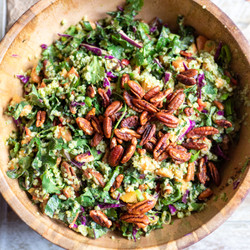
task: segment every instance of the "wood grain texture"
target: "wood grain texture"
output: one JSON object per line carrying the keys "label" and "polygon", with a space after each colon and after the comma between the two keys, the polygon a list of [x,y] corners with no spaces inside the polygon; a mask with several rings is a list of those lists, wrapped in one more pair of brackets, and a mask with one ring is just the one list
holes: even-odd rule
{"label": "wood grain texture", "polygon": [[[64,27],[60,27],[60,21],[64,19],[68,20],[68,25],[75,23],[87,14],[90,19],[95,20],[103,16],[105,12],[114,9],[121,1],[108,0],[104,2],[99,0],[51,0],[42,0],[25,13],[11,29],[0,45],[0,92],[1,96],[0,103],[1,112],[0,121],[0,190],[6,200],[19,216],[32,228],[48,240],[65,248],[71,249],[124,248],[135,248],[176,249],[185,247],[203,238],[225,221],[241,202],[248,190],[250,181],[249,168],[240,176],[240,170],[250,153],[248,124],[250,124],[248,116],[246,123],[242,128],[240,140],[238,145],[233,151],[231,159],[223,170],[222,187],[213,189],[218,196],[226,191],[228,198],[227,203],[220,199],[216,202],[209,201],[207,209],[182,220],[176,220],[173,225],[164,227],[164,229],[155,231],[148,237],[136,242],[128,241],[116,235],[116,240],[111,240],[109,235],[97,240],[86,238],[70,230],[63,225],[39,213],[36,206],[32,205],[26,194],[20,190],[16,181],[8,179],[5,173],[7,169],[8,151],[5,145],[5,140],[13,127],[9,125],[11,120],[4,116],[3,112],[12,96],[16,94],[22,94],[22,86],[13,74],[29,69],[36,59],[28,60],[28,55],[38,55],[40,51],[40,43],[50,43],[56,39],[56,33],[63,31]],[[250,62],[250,54],[247,42],[232,22],[216,7],[208,1],[200,0],[157,0],[151,1],[145,0],[145,5],[140,16],[147,21],[158,15],[168,23],[171,28],[175,28],[177,14],[184,14],[188,23],[195,27],[197,31],[212,39],[221,40],[229,45],[233,52],[233,68],[241,77],[241,84],[249,84],[250,80],[249,66]],[[226,185],[228,178],[233,177],[242,179],[238,189],[233,190],[232,185]],[[18,58],[13,58],[11,54],[18,54]],[[241,112],[247,112],[244,107]],[[205,4],[207,8],[202,8]]]}

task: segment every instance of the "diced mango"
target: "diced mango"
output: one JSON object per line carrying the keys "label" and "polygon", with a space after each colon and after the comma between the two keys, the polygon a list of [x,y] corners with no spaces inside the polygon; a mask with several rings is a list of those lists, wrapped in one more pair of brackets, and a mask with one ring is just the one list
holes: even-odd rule
{"label": "diced mango", "polygon": [[155,172],[155,174],[160,175],[158,176],[164,177],[173,178],[173,173],[170,169],[166,168],[160,168],[162,169],[157,169]]}
{"label": "diced mango", "polygon": [[132,192],[128,192],[121,196],[120,198],[123,202],[130,203],[136,203],[138,202],[137,197],[137,195],[135,191],[130,191]]}

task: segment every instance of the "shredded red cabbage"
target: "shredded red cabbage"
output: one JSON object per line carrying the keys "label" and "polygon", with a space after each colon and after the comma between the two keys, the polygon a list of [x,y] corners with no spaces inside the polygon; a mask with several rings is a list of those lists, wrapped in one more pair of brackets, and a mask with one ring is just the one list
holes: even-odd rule
{"label": "shredded red cabbage", "polygon": [[102,151],[98,150],[97,149],[97,154],[102,154]]}
{"label": "shredded red cabbage", "polygon": [[84,102],[80,102],[72,101],[71,104],[72,107],[80,106],[84,106],[86,104]]}
{"label": "shredded red cabbage", "polygon": [[226,160],[230,160],[229,159],[224,153],[218,144],[217,144],[215,148],[213,148],[214,155],[215,153],[216,155],[221,157]]}
{"label": "shredded red cabbage", "polygon": [[112,94],[110,86],[111,86],[111,85],[107,77],[105,77],[103,83],[103,87],[107,89],[107,95],[110,97]]}
{"label": "shredded red cabbage", "polygon": [[30,77],[28,76],[20,75],[16,75],[17,78],[21,80],[21,82],[25,84],[29,81]]}
{"label": "shredded red cabbage", "polygon": [[102,204],[98,204],[98,206],[102,209],[107,209],[121,207],[125,206],[125,204],[120,204],[122,203],[117,204],[113,204],[106,203]]}
{"label": "shredded red cabbage", "polygon": [[191,191],[187,190],[186,191],[182,198],[182,202],[186,204],[187,203],[187,199],[190,192]]}
{"label": "shredded red cabbage", "polygon": [[121,193],[119,193],[116,199],[117,200],[119,200],[121,195]]}
{"label": "shredded red cabbage", "polygon": [[115,76],[113,72],[110,71],[106,73],[107,77],[113,78],[117,78],[116,74]]}
{"label": "shredded red cabbage", "polygon": [[139,179],[143,179],[147,176],[145,174],[140,174]]}
{"label": "shredded red cabbage", "polygon": [[164,83],[166,83],[170,80],[171,74],[171,73],[166,71],[165,74],[164,79]]}
{"label": "shredded red cabbage", "polygon": [[163,68],[162,64],[161,64],[157,58],[156,57],[153,61],[161,68]]}
{"label": "shredded red cabbage", "polygon": [[222,46],[222,42],[220,41],[215,53],[214,58],[215,61],[217,61],[219,57],[221,50]]}
{"label": "shredded red cabbage", "polygon": [[137,229],[134,227],[133,226],[132,235],[133,236],[135,243],[136,241],[136,234],[138,230],[139,229]]}
{"label": "shredded red cabbage", "polygon": [[46,49],[49,47],[45,44],[41,44],[40,47],[45,50]]}
{"label": "shredded red cabbage", "polygon": [[77,228],[79,227],[75,224],[74,223],[73,228]]}
{"label": "shredded red cabbage", "polygon": [[204,159],[204,160],[206,164],[208,160],[208,156],[206,155],[205,154]]}
{"label": "shredded red cabbage", "polygon": [[194,128],[196,124],[195,121],[189,120],[189,127],[188,128],[183,134],[179,136],[178,140],[181,140],[188,132]]}
{"label": "shredded red cabbage", "polygon": [[206,84],[204,83],[205,77],[204,73],[200,74],[199,74],[197,78],[197,94],[199,99],[201,99],[201,95],[202,87]]}
{"label": "shredded red cabbage", "polygon": [[235,190],[238,186],[240,184],[240,180],[239,179],[233,182],[233,190]]}
{"label": "shredded red cabbage", "polygon": [[158,28],[162,26],[162,23],[161,18],[160,20],[157,16],[153,21],[150,26],[150,33],[154,33]]}
{"label": "shredded red cabbage", "polygon": [[85,163],[80,163],[74,160],[75,159],[71,160],[71,158],[69,154],[66,150],[64,150],[64,154],[68,161],[70,162],[75,166],[80,169],[82,169],[82,167],[84,164]]}
{"label": "shredded red cabbage", "polygon": [[125,10],[120,6],[117,6],[117,9],[122,12]]}
{"label": "shredded red cabbage", "polygon": [[219,115],[224,116],[224,111],[222,110],[220,110],[216,113]]}
{"label": "shredded red cabbage", "polygon": [[204,109],[200,112],[207,114],[208,112],[208,110]]}
{"label": "shredded red cabbage", "polygon": [[174,215],[177,210],[174,206],[170,204],[171,205],[168,205],[171,215]]}
{"label": "shredded red cabbage", "polygon": [[185,70],[189,70],[189,69],[185,63],[184,61],[183,63],[183,67],[184,65]]}
{"label": "shredded red cabbage", "polygon": [[58,36],[63,37],[69,38],[73,37],[73,36],[66,34],[64,34],[58,33]]}
{"label": "shredded red cabbage", "polygon": [[80,208],[81,212],[85,212],[85,210],[83,206],[80,206]]}
{"label": "shredded red cabbage", "polygon": [[105,57],[103,58],[108,59],[116,59],[114,56],[110,55],[105,55]]}
{"label": "shredded red cabbage", "polygon": [[99,56],[100,56],[107,53],[107,52],[95,46],[89,44],[83,43],[80,45],[86,48],[86,49],[90,51]]}
{"label": "shredded red cabbage", "polygon": [[78,217],[82,225],[86,226],[87,224],[87,220],[86,216],[81,215]]}
{"label": "shredded red cabbage", "polygon": [[118,32],[121,36],[121,38],[125,40],[132,45],[138,48],[142,48],[143,47],[141,43],[136,42],[130,38],[121,30]]}
{"label": "shredded red cabbage", "polygon": [[10,55],[13,57],[18,57],[20,55],[14,54]]}
{"label": "shredded red cabbage", "polygon": [[12,117],[13,120],[17,128],[18,127],[19,128],[21,124],[21,121],[20,116],[17,120]]}

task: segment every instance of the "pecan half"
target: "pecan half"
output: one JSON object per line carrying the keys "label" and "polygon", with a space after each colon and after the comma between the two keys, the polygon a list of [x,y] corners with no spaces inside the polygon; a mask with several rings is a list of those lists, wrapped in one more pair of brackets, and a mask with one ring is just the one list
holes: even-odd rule
{"label": "pecan half", "polygon": [[76,122],[79,128],[87,135],[92,135],[94,131],[93,127],[92,127],[90,122],[87,119],[79,117],[77,119],[76,117]]}
{"label": "pecan half", "polygon": [[121,78],[121,87],[124,88],[125,84],[127,84],[130,79],[129,75],[127,74],[123,74]]}
{"label": "pecan half", "polygon": [[93,98],[95,97],[96,92],[93,86],[91,85],[90,84],[87,88],[87,89],[86,93],[88,97]]}
{"label": "pecan half", "polygon": [[199,171],[197,175],[198,179],[199,179],[200,183],[205,184],[208,180],[207,172],[207,168],[205,163],[205,159],[203,158],[201,158],[199,162]]}
{"label": "pecan half", "polygon": [[220,174],[219,174],[218,170],[213,163],[209,161],[208,164],[209,171],[214,182],[216,186],[219,186],[221,182]]}
{"label": "pecan half", "polygon": [[147,111],[143,111],[140,117],[140,124],[143,126],[144,125],[149,121],[150,117],[149,113]]}
{"label": "pecan half", "polygon": [[213,191],[209,188],[208,188],[202,192],[198,197],[199,200],[206,200],[208,198],[213,195]]}
{"label": "pecan half", "polygon": [[144,99],[148,101],[152,98],[157,94],[160,92],[160,86],[157,86],[151,89],[144,95]]}
{"label": "pecan half", "polygon": [[136,132],[141,135],[142,135],[149,124],[149,123],[146,124],[137,128]]}
{"label": "pecan half", "polygon": [[94,181],[96,184],[102,186],[100,187],[105,187],[105,184],[103,175],[99,172],[93,169],[89,168],[85,169],[87,170],[83,170],[85,171],[83,172],[86,177],[86,178],[90,179],[92,174],[93,178],[94,176]]}
{"label": "pecan half", "polygon": [[143,110],[134,106],[132,102],[133,97],[126,91],[123,92],[123,97],[125,102],[128,106],[129,107],[137,112],[141,113]]}
{"label": "pecan half", "polygon": [[169,155],[165,150],[157,159],[157,161],[162,161],[168,158],[169,156]]}
{"label": "pecan half", "polygon": [[184,109],[184,113],[187,114],[185,115],[189,117],[190,116],[193,114],[194,110],[193,108],[188,107]]}
{"label": "pecan half", "polygon": [[46,119],[46,111],[39,111],[37,112],[36,121],[36,127],[41,127],[44,123]]}
{"label": "pecan half", "polygon": [[174,89],[170,88],[165,90],[161,92],[160,92],[150,99],[150,102],[153,103],[158,103],[164,100],[167,96],[173,92],[173,90]]}
{"label": "pecan half", "polygon": [[181,55],[185,57],[192,57],[192,53],[189,53],[185,51],[181,50],[180,52],[180,56]]}
{"label": "pecan half", "polygon": [[156,204],[156,200],[154,199],[152,200],[145,200],[137,203],[131,206],[127,206],[127,210],[129,214],[133,214],[138,215],[144,214],[151,210],[155,205]]}
{"label": "pecan half", "polygon": [[85,119],[90,120],[92,116],[95,116],[96,108],[93,108],[86,114]]}
{"label": "pecan half", "polygon": [[132,103],[138,108],[149,112],[152,113],[156,113],[158,110],[155,106],[148,102],[144,100],[138,99],[132,99]]}
{"label": "pecan half", "polygon": [[103,135],[98,133],[95,133],[94,137],[92,138],[90,143],[91,147],[97,147],[98,144],[102,141],[103,137]]}
{"label": "pecan half", "polygon": [[103,121],[103,128],[104,134],[106,138],[110,138],[112,133],[112,119],[110,117],[106,116]]}
{"label": "pecan half", "polygon": [[112,186],[110,190],[111,194],[113,192],[120,187],[122,182],[124,178],[124,175],[123,174],[119,174],[116,178],[115,181]]}
{"label": "pecan half", "polygon": [[124,150],[122,146],[120,145],[118,145],[114,147],[111,151],[109,155],[108,162],[110,166],[114,167],[118,165],[119,164],[123,154]]}
{"label": "pecan half", "polygon": [[120,126],[122,128],[128,128],[137,127],[138,123],[138,116],[131,116],[129,117],[128,117],[122,120]]}
{"label": "pecan half", "polygon": [[143,98],[144,94],[145,96],[145,92],[144,90],[139,83],[135,82],[136,81],[129,80],[128,82],[128,86],[129,86],[132,93],[139,98]]}
{"label": "pecan half", "polygon": [[192,77],[188,77],[182,74],[178,74],[176,77],[177,80],[185,85],[190,86],[191,86],[196,84],[196,80]]}
{"label": "pecan half", "polygon": [[112,221],[108,219],[108,218],[104,213],[99,210],[91,210],[90,212],[90,216],[95,222],[103,227],[105,227],[110,228],[112,224]]}
{"label": "pecan half", "polygon": [[176,128],[177,127],[179,123],[179,119],[173,115],[163,112],[159,112],[156,114],[156,118],[161,122],[168,127],[172,128]]}
{"label": "pecan half", "polygon": [[76,156],[75,159],[76,161],[81,163],[85,162],[89,162],[94,161],[94,157],[93,156],[90,152],[85,152],[87,153],[83,153]]}
{"label": "pecan half", "polygon": [[142,136],[142,137],[141,141],[139,145],[142,146],[147,143],[147,142],[151,140],[151,138],[155,135],[156,129],[156,125],[154,124],[150,125],[152,124],[147,125],[147,126]]}
{"label": "pecan half", "polygon": [[232,127],[232,123],[231,122],[227,120],[222,119],[220,120],[216,120],[215,122],[218,126],[226,128]]}
{"label": "pecan half", "polygon": [[172,96],[169,102],[168,106],[168,110],[174,110],[174,111],[179,109],[180,105],[181,106],[185,99],[185,95],[182,89],[178,90],[172,95]]}
{"label": "pecan half", "polygon": [[102,128],[99,120],[96,116],[92,116],[91,119],[91,124],[94,129],[97,133],[102,134],[103,132],[102,133]]}
{"label": "pecan half", "polygon": [[195,165],[193,161],[192,163],[190,163],[188,164],[187,173],[185,180],[186,182],[193,181],[194,181],[195,171]]}
{"label": "pecan half", "polygon": [[102,98],[104,107],[107,107],[109,104],[110,100],[105,90],[100,88],[98,88],[98,93],[101,97]]}
{"label": "pecan half", "polygon": [[127,222],[127,223],[131,223],[135,224],[139,227],[142,228],[146,227],[149,223],[149,219],[148,218],[145,214],[140,215],[136,214],[138,215],[130,214],[125,214],[120,217],[121,220]]}
{"label": "pecan half", "polygon": [[183,146],[188,149],[200,150],[208,147],[207,146],[205,143],[199,143],[192,140],[185,143],[182,143],[182,147]]}
{"label": "pecan half", "polygon": [[137,137],[135,138],[140,139],[141,137],[141,135],[140,135],[133,130],[131,129],[126,128],[123,128],[119,129],[115,129],[114,132],[116,136],[117,137],[122,140],[126,141],[130,141],[133,137]]}
{"label": "pecan half", "polygon": [[196,69],[189,69],[187,70],[182,72],[179,74],[189,77],[193,77],[197,75],[198,74],[198,70]]}
{"label": "pecan half", "polygon": [[157,143],[153,152],[154,159],[157,159],[165,150],[169,144],[169,140],[168,139],[170,134],[168,133],[166,134],[159,139],[158,143]]}
{"label": "pecan half", "polygon": [[123,105],[122,102],[118,101],[115,101],[109,105],[106,110],[104,114],[104,116],[109,116],[114,115],[121,109]]}
{"label": "pecan half", "polygon": [[136,150],[137,140],[135,137],[133,137],[130,145],[126,150],[124,155],[121,161],[122,165],[123,164],[129,161],[134,154]]}
{"label": "pecan half", "polygon": [[137,148],[137,151],[139,155],[145,155],[146,153],[146,149]]}
{"label": "pecan half", "polygon": [[219,133],[218,129],[214,128],[215,127],[206,126],[205,127],[201,127],[195,128],[190,131],[186,134],[187,138],[194,138],[192,139],[198,138],[203,136],[214,135]]}
{"label": "pecan half", "polygon": [[168,152],[170,156],[171,156],[173,160],[181,162],[185,162],[189,161],[189,160],[191,157],[191,153],[187,153],[182,150],[181,150],[177,148],[170,148]]}
{"label": "pecan half", "polygon": [[154,144],[151,142],[146,142],[148,143],[144,144],[144,149],[145,147],[146,151],[151,152],[153,152],[154,148]]}
{"label": "pecan half", "polygon": [[219,110],[224,110],[224,105],[220,102],[216,100],[213,101],[215,105],[216,105]]}

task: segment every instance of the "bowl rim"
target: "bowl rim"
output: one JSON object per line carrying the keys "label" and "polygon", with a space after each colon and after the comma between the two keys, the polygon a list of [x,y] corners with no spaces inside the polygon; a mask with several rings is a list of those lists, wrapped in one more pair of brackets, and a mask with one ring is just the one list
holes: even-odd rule
{"label": "bowl rim", "polygon": [[[229,218],[246,197],[250,189],[250,162],[249,162],[243,179],[237,190],[233,196],[223,209],[203,225],[191,233],[173,241],[165,243],[152,247],[148,247],[145,249],[159,249],[159,247],[167,249],[178,249],[187,247],[199,241],[211,233]],[[25,26],[38,15],[59,0],[40,0],[34,4],[25,12],[21,16],[12,26],[0,42],[0,65],[9,48],[15,39]],[[250,66],[250,48],[249,43],[238,27],[234,23],[222,10],[209,0],[205,2],[202,0],[189,0],[195,3],[201,8],[206,8],[214,18],[220,21],[229,31],[231,35],[239,45],[245,56]],[[14,194],[5,180],[4,175],[0,167],[0,192],[7,203],[12,208],[22,221],[26,223],[31,228],[40,235],[54,244],[64,248],[69,248],[69,245],[74,245],[74,241],[68,237],[69,242],[64,242],[61,244],[54,239],[58,237],[55,237],[50,234],[43,234],[40,228],[30,222],[27,218],[22,216],[22,211],[26,211],[25,207],[22,205]],[[81,245],[85,245],[89,249],[106,249],[106,248],[89,245],[85,243],[81,243]],[[60,235],[60,237],[66,237],[58,232],[54,232]],[[181,244],[180,243],[185,237],[185,242]],[[10,203],[9,195],[13,198]],[[48,226],[47,230],[51,230]]]}

